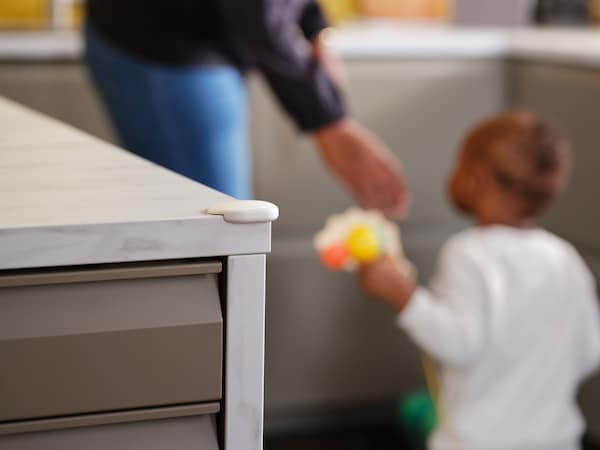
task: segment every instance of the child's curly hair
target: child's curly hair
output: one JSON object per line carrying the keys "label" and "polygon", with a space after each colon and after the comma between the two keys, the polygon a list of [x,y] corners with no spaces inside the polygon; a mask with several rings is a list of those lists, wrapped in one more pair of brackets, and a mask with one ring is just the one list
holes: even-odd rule
{"label": "child's curly hair", "polygon": [[[568,141],[555,129],[532,113],[519,111],[499,114],[477,126],[467,137],[462,147],[461,156],[462,161],[469,161],[473,163],[484,163],[489,167],[498,185],[516,196],[521,205],[522,218],[535,218],[541,215],[563,189],[567,181],[571,163],[571,153]],[[469,205],[459,202],[458,207],[467,213],[471,213],[472,209]]]}

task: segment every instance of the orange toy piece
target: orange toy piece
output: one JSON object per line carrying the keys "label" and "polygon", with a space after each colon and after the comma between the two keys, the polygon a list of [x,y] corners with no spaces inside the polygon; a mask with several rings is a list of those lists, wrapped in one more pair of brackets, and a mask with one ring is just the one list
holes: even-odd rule
{"label": "orange toy piece", "polygon": [[343,270],[348,263],[350,255],[348,249],[344,244],[340,243],[336,243],[328,247],[321,252],[321,260],[324,266],[331,270]]}

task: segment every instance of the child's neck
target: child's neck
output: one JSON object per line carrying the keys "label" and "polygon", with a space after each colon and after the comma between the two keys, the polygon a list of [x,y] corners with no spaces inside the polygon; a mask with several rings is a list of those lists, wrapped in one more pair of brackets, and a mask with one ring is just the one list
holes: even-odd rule
{"label": "child's neck", "polygon": [[530,218],[525,219],[521,218],[510,218],[506,217],[502,218],[496,217],[496,218],[480,216],[476,216],[476,221],[479,226],[484,227],[499,225],[521,229],[531,229],[537,227],[537,220]]}

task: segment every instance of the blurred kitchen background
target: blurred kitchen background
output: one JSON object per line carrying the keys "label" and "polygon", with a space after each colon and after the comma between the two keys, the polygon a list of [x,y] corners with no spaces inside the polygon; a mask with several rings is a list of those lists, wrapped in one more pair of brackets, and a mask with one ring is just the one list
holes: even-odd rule
{"label": "blurred kitchen background", "polygon": [[[352,113],[382,137],[402,158],[416,201],[410,217],[401,227],[407,252],[416,264],[423,282],[430,276],[438,248],[447,237],[468,224],[447,206],[445,191],[446,178],[461,136],[476,120],[507,107],[527,107],[554,121],[573,139],[577,162],[571,186],[557,207],[547,217],[546,226],[574,243],[600,278],[600,223],[598,175],[600,164],[600,27],[600,0],[323,0],[323,5],[336,29],[331,35],[331,45],[344,58],[349,78],[347,97]],[[418,354],[394,325],[389,309],[364,299],[351,276],[324,271],[312,249],[312,237],[330,214],[346,209],[353,201],[324,171],[308,139],[300,135],[281,115],[259,77],[251,76],[252,136],[257,197],[279,204],[282,218],[274,227],[273,251],[268,263],[266,378],[266,425],[267,449],[336,449],[397,448],[397,399],[424,385]],[[85,19],[84,2],[69,0],[0,0],[0,93],[110,141],[116,140],[81,62],[82,48],[78,30]],[[600,377],[588,383],[580,394],[592,436],[600,436]],[[290,444],[289,436],[297,436],[297,444]]]}

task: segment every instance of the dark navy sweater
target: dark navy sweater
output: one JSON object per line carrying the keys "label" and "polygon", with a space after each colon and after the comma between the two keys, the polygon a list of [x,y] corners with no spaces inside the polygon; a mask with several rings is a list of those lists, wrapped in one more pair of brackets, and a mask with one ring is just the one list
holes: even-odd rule
{"label": "dark navy sweater", "polygon": [[262,72],[281,104],[303,130],[314,130],[342,118],[345,112],[341,94],[323,68],[313,57],[307,43],[327,25],[320,8],[314,0],[88,0],[88,14],[90,22],[95,29],[115,46],[139,58],[158,64],[181,66],[222,63],[233,65],[243,72],[254,66]]}

